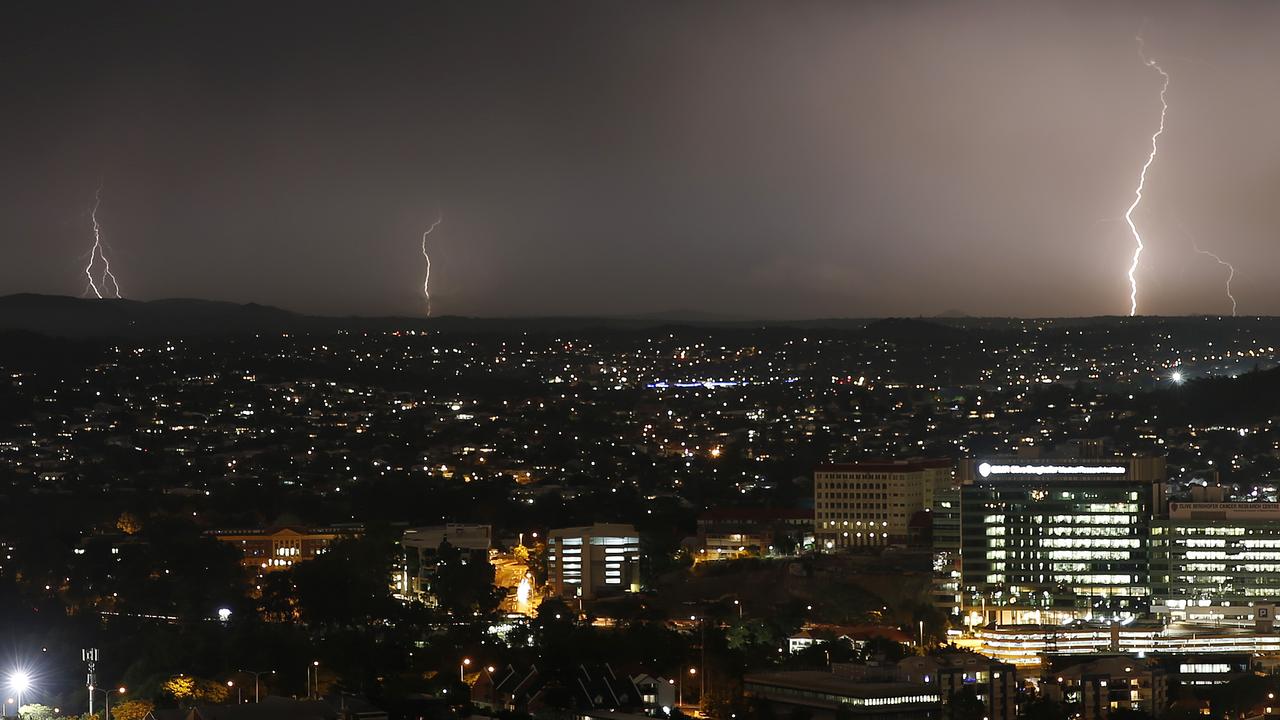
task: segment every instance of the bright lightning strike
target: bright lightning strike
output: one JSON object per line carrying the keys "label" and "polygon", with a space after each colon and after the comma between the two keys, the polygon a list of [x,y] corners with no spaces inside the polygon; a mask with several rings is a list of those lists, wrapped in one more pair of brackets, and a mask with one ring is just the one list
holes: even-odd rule
{"label": "bright lightning strike", "polygon": [[[111,270],[109,261],[106,256],[101,241],[101,229],[96,215],[101,199],[101,186],[95,194],[95,203],[91,212],[91,218],[93,226],[94,242],[91,248],[88,261],[84,271],[88,281],[88,285],[84,294],[91,292],[99,299],[110,298],[113,291],[115,300],[121,298],[120,287],[118,282]],[[103,273],[100,281],[95,281],[93,270],[96,258],[101,258],[103,266]]]}
{"label": "bright lightning strike", "polygon": [[422,235],[421,251],[426,263],[425,274],[423,285],[423,292],[427,305],[427,316],[430,317],[431,313],[431,299],[429,286],[431,271],[431,262],[427,248],[427,238],[443,220],[442,215],[438,215],[438,217]]}
{"label": "bright lightning strike", "polygon": [[1142,168],[1133,203],[1126,210],[1124,218],[1130,229],[1136,245],[1132,261],[1127,274],[1131,290],[1130,298],[1131,304],[1129,315],[1134,316],[1137,312],[1137,299],[1138,291],[1136,273],[1144,246],[1142,238],[1132,218],[1132,214],[1142,201],[1147,171],[1153,162],[1157,152],[1158,139],[1165,129],[1165,122],[1168,106],[1166,98],[1170,77],[1155,60],[1145,57],[1143,38],[1138,35],[1139,52],[1145,64],[1159,72],[1163,79],[1163,83],[1160,93],[1160,98],[1162,106],[1159,127],[1151,138],[1151,150],[1147,159]]}

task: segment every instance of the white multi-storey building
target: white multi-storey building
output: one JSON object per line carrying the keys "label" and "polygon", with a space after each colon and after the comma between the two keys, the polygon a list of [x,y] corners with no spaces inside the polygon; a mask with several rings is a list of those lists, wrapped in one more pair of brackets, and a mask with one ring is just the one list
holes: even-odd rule
{"label": "white multi-storey building", "polygon": [[640,545],[638,532],[631,524],[597,524],[591,526],[556,529],[548,534],[546,553],[549,591],[554,595],[567,598],[591,599],[602,593],[619,592],[634,592],[639,590]]}
{"label": "white multi-storey building", "polygon": [[913,460],[866,462],[818,466],[814,473],[815,513],[815,542],[822,549],[897,543],[906,541],[910,518],[917,512],[932,509],[935,493],[951,486],[954,462],[946,459],[911,459]]}

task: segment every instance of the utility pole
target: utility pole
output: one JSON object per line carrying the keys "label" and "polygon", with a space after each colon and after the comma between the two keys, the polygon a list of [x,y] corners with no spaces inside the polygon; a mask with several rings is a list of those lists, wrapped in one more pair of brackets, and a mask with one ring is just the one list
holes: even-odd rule
{"label": "utility pole", "polygon": [[707,675],[705,645],[706,639],[706,617],[699,618],[700,626],[700,661],[701,667],[699,668],[700,676],[699,701],[700,707],[705,708],[705,699]]}

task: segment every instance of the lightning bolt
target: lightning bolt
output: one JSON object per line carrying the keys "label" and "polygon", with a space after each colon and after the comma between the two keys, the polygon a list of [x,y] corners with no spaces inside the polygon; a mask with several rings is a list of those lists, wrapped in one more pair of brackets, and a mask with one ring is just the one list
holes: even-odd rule
{"label": "lightning bolt", "polygon": [[1231,284],[1235,274],[1235,268],[1231,263],[1227,262],[1215,253],[1202,249],[1193,243],[1193,249],[1198,253],[1209,256],[1220,264],[1228,268],[1228,276],[1225,283],[1226,289],[1226,293],[1232,305],[1232,315],[1234,318],[1237,314],[1237,302],[1232,293],[1231,288]]}
{"label": "lightning bolt", "polygon": [[430,317],[431,313],[431,299],[429,287],[431,269],[431,261],[428,253],[427,244],[427,237],[439,226],[443,219],[442,214],[437,216],[437,218],[423,234],[421,244],[421,251],[426,263],[425,274],[423,285],[423,292],[427,305],[427,316]]}
{"label": "lightning bolt", "polygon": [[[91,248],[88,261],[84,271],[88,281],[84,296],[92,291],[98,299],[110,298],[113,291],[115,300],[121,298],[120,287],[118,282],[111,270],[109,261],[106,257],[101,241],[101,228],[96,216],[101,200],[101,187],[95,192],[95,203],[91,212],[91,218],[93,226],[94,242]],[[95,281],[93,270],[96,257],[101,258],[104,268],[100,283]],[[104,296],[104,292],[109,293]]]}
{"label": "lightning bolt", "polygon": [[1208,256],[1215,260],[1219,264],[1228,268],[1228,274],[1225,285],[1226,290],[1226,294],[1230,301],[1232,306],[1232,316],[1237,317],[1237,303],[1236,299],[1232,293],[1231,286],[1236,270],[1232,264],[1224,260],[1218,255],[1210,251],[1202,249],[1198,244],[1196,239],[1182,221],[1175,216],[1175,220],[1186,237],[1191,240],[1192,246],[1196,253]]}
{"label": "lightning bolt", "polygon": [[1124,218],[1130,229],[1136,245],[1131,264],[1127,273],[1131,291],[1130,296],[1131,304],[1129,315],[1134,316],[1137,311],[1137,297],[1138,291],[1136,273],[1142,252],[1145,247],[1141,236],[1132,218],[1132,214],[1142,201],[1147,171],[1153,162],[1157,153],[1159,136],[1164,132],[1168,106],[1166,98],[1170,77],[1154,59],[1146,58],[1143,39],[1140,33],[1137,37],[1140,56],[1145,64],[1159,72],[1163,79],[1163,84],[1159,95],[1162,106],[1158,130],[1151,136],[1151,150],[1146,161],[1142,167],[1138,184],[1135,191],[1135,198],[1124,214]]}

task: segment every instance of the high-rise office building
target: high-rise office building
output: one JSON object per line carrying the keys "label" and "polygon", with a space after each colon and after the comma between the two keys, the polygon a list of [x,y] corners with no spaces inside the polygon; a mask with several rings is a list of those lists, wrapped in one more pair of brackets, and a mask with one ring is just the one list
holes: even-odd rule
{"label": "high-rise office building", "polygon": [[933,580],[932,593],[934,606],[943,613],[955,617],[963,613],[961,574],[961,489],[959,473],[953,473],[949,482],[941,483],[935,488],[931,511],[933,556],[932,560]]}
{"label": "high-rise office building", "polygon": [[1052,623],[1071,618],[1123,620],[1144,615],[1150,610],[1152,595],[1152,526],[1164,513],[1165,462],[1163,457],[1087,458],[981,458],[961,464],[961,600],[971,623]]}
{"label": "high-rise office building", "polygon": [[814,469],[815,508],[814,513],[815,543],[821,549],[831,550],[844,547],[879,546],[907,541],[909,520],[917,511],[932,510],[936,491],[951,487],[955,463],[948,459],[913,459],[907,460],[824,465]]}

